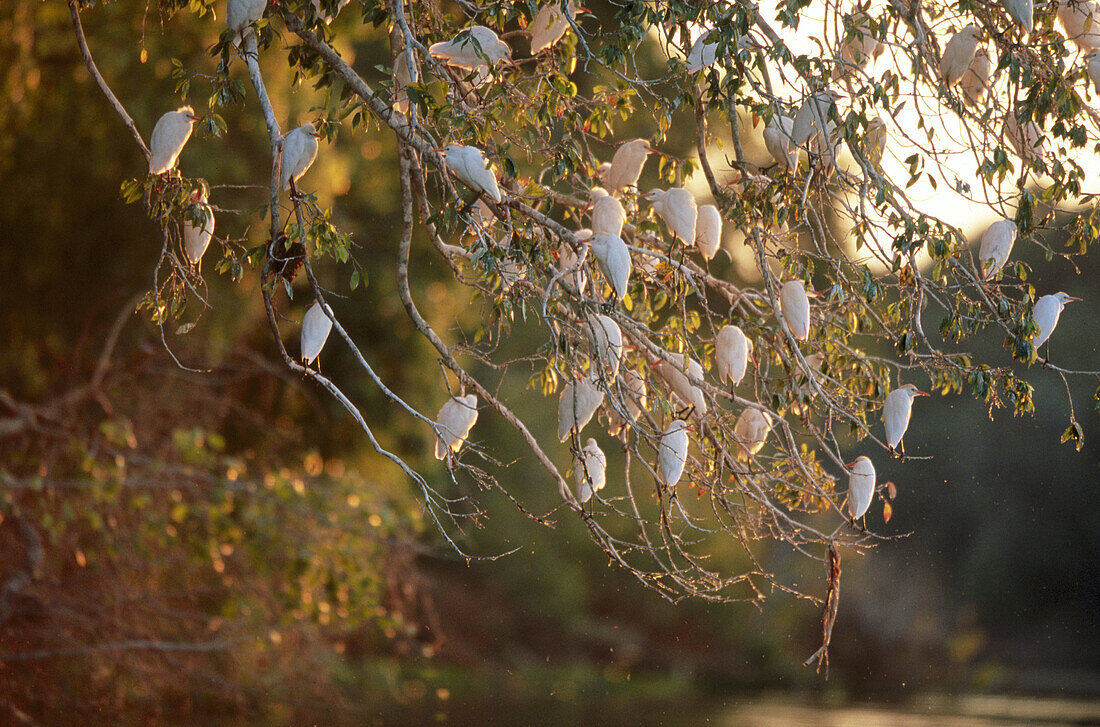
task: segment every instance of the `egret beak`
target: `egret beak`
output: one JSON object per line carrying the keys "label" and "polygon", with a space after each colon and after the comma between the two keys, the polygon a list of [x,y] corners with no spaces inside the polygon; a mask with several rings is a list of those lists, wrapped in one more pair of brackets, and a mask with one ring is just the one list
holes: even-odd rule
{"label": "egret beak", "polygon": [[1078,302],[1083,300],[1084,299],[1079,297],[1073,296],[1069,296],[1066,298],[1066,302]]}
{"label": "egret beak", "polygon": [[856,461],[852,461],[854,462],[846,463],[845,466],[849,468],[854,467],[854,466],[856,463]]}
{"label": "egret beak", "polygon": [[440,154],[446,157],[446,153],[445,149],[441,148],[430,149],[431,152]]}
{"label": "egret beak", "polygon": [[189,116],[189,118],[192,122],[196,122],[200,121],[200,117],[196,115],[193,114]]}
{"label": "egret beak", "polygon": [[915,392],[915,395],[920,396],[926,396],[930,397],[932,395],[928,392],[922,391],[919,390]]}

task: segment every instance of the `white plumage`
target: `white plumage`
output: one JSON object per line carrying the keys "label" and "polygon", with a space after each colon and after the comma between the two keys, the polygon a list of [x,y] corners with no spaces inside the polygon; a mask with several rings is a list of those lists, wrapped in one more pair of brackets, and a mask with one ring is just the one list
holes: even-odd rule
{"label": "white plumage", "polygon": [[720,248],[722,235],[722,216],[715,205],[704,205],[697,208],[695,235],[695,243],[700,253],[705,260],[712,260]]}
{"label": "white plumage", "polygon": [[623,346],[621,329],[613,319],[606,315],[599,314],[589,318],[590,326],[589,331],[593,337],[594,348],[601,370],[605,372],[607,380],[612,381],[617,376],[624,350]]}
{"label": "white plumage", "polygon": [[732,386],[738,385],[746,373],[749,356],[752,350],[752,342],[737,325],[727,325],[720,329],[716,336],[715,349],[715,359],[719,380],[727,382]]}
{"label": "white plumage", "polygon": [[718,42],[710,42],[710,37],[716,31],[712,30],[706,32],[697,39],[689,50],[686,61],[686,68],[689,73],[696,73],[714,64],[718,47]]}
{"label": "white plumage", "polygon": [[765,127],[763,134],[764,144],[771,155],[781,168],[790,171],[795,171],[798,166],[798,148],[792,138],[794,122],[792,118],[776,113]]}
{"label": "white plumage", "polygon": [[1062,311],[1067,303],[1082,300],[1063,292],[1045,295],[1039,298],[1034,307],[1032,316],[1039,330],[1034,336],[1034,347],[1037,349],[1047,341],[1057,325]]}
{"label": "white plumage", "polygon": [[150,137],[150,155],[149,170],[150,174],[161,174],[168,171],[174,167],[183,148],[191,135],[194,123],[198,120],[191,106],[183,106],[175,111],[165,113],[157,121]]}
{"label": "white plumage", "polygon": [[796,146],[804,146],[811,140],[822,134],[830,120],[831,114],[840,95],[831,89],[814,93],[805,99],[794,118],[791,135],[791,139]]}
{"label": "white plumage", "polygon": [[635,423],[647,406],[647,387],[644,379],[630,368],[622,367],[618,380],[621,384],[620,401],[626,411],[627,419],[623,417],[615,406],[608,406],[609,422],[609,432],[614,435],[619,433],[625,425]]}
{"label": "white plumage", "polygon": [[651,150],[647,140],[639,138],[626,142],[619,146],[612,158],[611,164],[607,171],[605,182],[608,189],[612,194],[617,194],[629,187],[636,187],[645,163]]}
{"label": "white plumage", "polygon": [[440,460],[445,459],[451,451],[457,453],[464,444],[478,417],[478,401],[475,393],[460,397],[454,397],[445,402],[439,411],[436,420],[438,427],[437,439],[435,446],[435,457]]}
{"label": "white plumage", "polygon": [[589,196],[591,207],[591,228],[594,233],[599,233],[621,236],[622,229],[626,216],[624,208],[618,199],[609,195],[605,189],[596,186],[590,192]]}
{"label": "white plumage", "polygon": [[964,102],[973,107],[981,106],[989,90],[993,63],[990,50],[985,46],[981,46],[976,52],[968,68],[959,81],[959,85],[962,91]]}
{"label": "white plumage", "polygon": [[228,0],[226,11],[226,26],[237,33],[234,43],[239,45],[240,40],[243,36],[244,31],[251,25],[261,19],[267,6],[267,0]]}
{"label": "white plumage", "polygon": [[191,203],[200,207],[203,220],[201,226],[195,228],[190,219],[185,217],[182,227],[184,248],[187,257],[192,265],[197,265],[201,260],[212,238],[215,223],[213,209],[208,205],[206,197],[197,189],[191,196]]}
{"label": "white plumage", "polygon": [[909,425],[914,397],[929,395],[925,392],[921,391],[913,384],[906,384],[890,392],[885,399],[883,413],[883,418],[885,434],[888,445],[893,448],[897,448],[903,437]]}
{"label": "white plumage", "polygon": [[[406,89],[413,79],[409,65],[406,51],[403,49],[398,52],[394,61],[393,74],[393,107],[396,112],[403,114],[409,114],[410,103]],[[413,54],[414,62],[416,58],[414,49]]]}
{"label": "white plumage", "polygon": [[736,458],[741,461],[747,461],[761,450],[764,445],[772,427],[772,416],[766,412],[752,407],[746,407],[736,422],[734,428],[734,437],[738,444]]}
{"label": "white plumage", "polygon": [[[530,27],[531,35],[531,54],[535,55],[559,42],[571,26],[566,16],[562,11],[562,3],[558,0],[551,0],[540,8]],[[575,18],[578,9],[574,0],[569,0],[566,4],[568,18]]]}
{"label": "white plumage", "polygon": [[665,352],[666,360],[659,360],[656,367],[658,372],[666,382],[677,399],[686,406],[692,406],[696,415],[702,417],[707,413],[707,404],[702,390],[691,382],[688,375],[699,381],[703,380],[704,373],[700,364],[685,354],[670,352]]}
{"label": "white plumage", "polygon": [[316,303],[308,308],[304,316],[301,328],[301,356],[308,367],[318,357],[326,342],[332,327],[332,321],[320,304]]}
{"label": "white plumage", "polygon": [[564,387],[559,400],[558,413],[558,431],[559,441],[565,441],[574,429],[579,433],[591,419],[603,401],[605,394],[592,383],[587,377],[575,382],[571,382]]}
{"label": "white plumage", "polygon": [[284,189],[289,189],[291,181],[296,182],[306,173],[317,157],[319,147],[318,142],[319,135],[312,123],[306,123],[294,129],[287,134],[283,143],[281,167],[281,182]]}
{"label": "white plumage", "polygon": [[852,519],[858,519],[866,513],[870,505],[875,489],[876,475],[874,467],[869,458],[861,455],[851,466],[849,479],[848,508]]}
{"label": "white plumage", "polygon": [[682,188],[673,188],[668,190],[652,189],[643,196],[650,201],[654,209],[666,224],[672,234],[686,244],[694,243],[697,212],[696,202],[690,192]]}
{"label": "white plumage", "polygon": [[495,176],[489,168],[481,151],[475,147],[456,144],[449,144],[441,150],[444,156],[447,167],[465,184],[473,190],[485,194],[497,203],[502,202],[502,196]]}
{"label": "white plumage", "polygon": [[854,75],[855,68],[865,69],[884,52],[885,48],[881,41],[872,33],[869,14],[862,10],[858,10],[847,17],[845,25],[849,29],[847,32],[850,39],[842,46],[840,56],[845,65],[841,72],[842,76]]}
{"label": "white plumage", "polygon": [[1020,158],[1025,161],[1033,161],[1043,154],[1043,144],[1041,132],[1037,124],[1032,120],[1021,126],[1013,113],[1008,113],[1006,117],[1004,126],[1005,134]]}
{"label": "white plumage", "polygon": [[589,243],[602,273],[612,287],[616,301],[621,302],[626,294],[632,267],[630,252],[620,236],[601,233],[592,235]]}
{"label": "white plumage", "polygon": [[[558,255],[558,271],[564,271],[576,268],[572,273],[566,276],[566,280],[576,288],[578,294],[584,295],[588,282],[582,268],[578,266],[579,256],[568,244],[563,243],[559,246]],[[574,233],[577,240],[581,242],[590,240],[592,236],[591,230],[581,229]]]}
{"label": "white plumage", "polygon": [[473,70],[480,67],[487,68],[489,64],[495,64],[511,56],[511,50],[507,44],[500,40],[494,31],[484,26],[476,25],[461,33],[452,40],[436,43],[429,47],[429,53],[450,65],[468,70]]}
{"label": "white plumage", "polygon": [[1017,234],[1018,228],[1013,220],[1003,219],[991,224],[981,238],[978,257],[979,271],[982,279],[989,279],[993,277],[1002,269],[1009,259]]}
{"label": "white plumage", "polygon": [[668,426],[659,441],[658,448],[657,474],[659,483],[666,487],[671,487],[677,484],[681,477],[686,463],[688,444],[688,425],[682,420],[674,420]]}
{"label": "white plumage", "polygon": [[1094,49],[1100,48],[1100,5],[1093,0],[1058,0],[1056,4],[1057,8],[1057,16],[1064,29],[1066,38],[1074,42],[1081,51],[1088,52]]}
{"label": "white plumage", "polygon": [[1092,82],[1096,93],[1100,95],[1100,49],[1089,52],[1085,59],[1087,64],[1086,70],[1089,78]]}
{"label": "white plumage", "polygon": [[1033,0],[1002,0],[1003,3],[1010,17],[1023,29],[1026,34],[1031,34],[1033,27]]}
{"label": "white plumage", "polygon": [[971,24],[966,26],[950,38],[946,44],[940,63],[940,72],[941,78],[949,88],[960,80],[966,72],[975,56],[978,44],[982,36],[980,29],[975,25]]}
{"label": "white plumage", "polygon": [[599,447],[594,438],[589,438],[580,453],[580,457],[575,469],[575,473],[578,489],[578,499],[582,504],[590,500],[594,493],[603,489],[606,483],[606,456]]}
{"label": "white plumage", "polygon": [[810,325],[810,309],[808,296],[804,284],[801,280],[792,280],[783,284],[780,293],[780,314],[791,333],[797,340],[805,340],[809,337]]}

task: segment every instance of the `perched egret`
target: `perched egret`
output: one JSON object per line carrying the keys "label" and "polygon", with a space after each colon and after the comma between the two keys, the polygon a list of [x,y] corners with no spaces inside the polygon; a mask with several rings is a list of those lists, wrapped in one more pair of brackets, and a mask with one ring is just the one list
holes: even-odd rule
{"label": "perched egret", "polygon": [[1020,158],[1024,161],[1033,161],[1043,154],[1043,142],[1041,132],[1034,120],[1030,120],[1022,126],[1012,112],[1005,117],[1004,130],[1005,134]]}
{"label": "perched egret", "polygon": [[768,413],[753,407],[746,407],[735,423],[733,435],[738,444],[736,459],[740,461],[747,462],[762,449],[773,424],[772,416]]}
{"label": "perched egret", "polygon": [[156,122],[150,138],[150,151],[149,174],[162,174],[175,167],[179,155],[191,135],[194,123],[198,120],[191,106],[183,106],[175,111],[165,113]]}
{"label": "perched egret", "polygon": [[940,77],[948,87],[952,86],[960,80],[966,72],[975,56],[978,45],[982,38],[982,32],[975,24],[970,24],[952,36],[946,44],[940,63]]}
{"label": "perched egret", "polygon": [[824,176],[826,180],[831,178],[837,170],[836,161],[842,139],[838,133],[836,124],[832,121],[828,120],[825,127],[825,133],[815,135],[809,140],[808,151],[810,155],[811,167],[818,173]]}
{"label": "perched egret", "polygon": [[689,73],[696,73],[713,65],[716,61],[718,46],[716,41],[710,41],[710,37],[716,33],[713,29],[699,36],[690,49],[686,59],[686,68]]}
{"label": "perched egret", "polygon": [[848,39],[841,47],[840,58],[845,65],[841,70],[841,76],[854,76],[856,69],[865,69],[885,51],[885,46],[873,33],[871,27],[871,19],[864,9],[860,9],[845,18],[846,33],[844,37]]}
{"label": "perched egret", "polygon": [[308,367],[319,355],[326,342],[332,327],[332,322],[325,310],[320,304],[314,303],[307,310],[303,318],[301,329],[301,356]]}
{"label": "perched egret", "polygon": [[[563,271],[578,268],[567,277],[567,281],[575,287],[578,294],[584,296],[588,281],[582,269],[578,266],[579,256],[568,244],[562,243],[558,251],[558,270]],[[577,240],[582,242],[590,240],[592,236],[591,230],[581,229],[574,233]]]}
{"label": "perched egret", "polygon": [[630,252],[620,236],[603,233],[594,233],[591,238],[589,243],[602,273],[612,287],[615,300],[621,302],[626,294],[632,267]]}
{"label": "perched egret", "polygon": [[[814,373],[820,373],[821,367],[824,362],[824,354],[820,352],[816,352],[812,354],[804,356],[804,361]],[[802,371],[803,375],[809,376],[809,374],[800,363],[797,367]]]}
{"label": "perched egret", "polygon": [[738,385],[746,373],[748,359],[752,349],[752,342],[737,325],[727,325],[720,329],[716,336],[715,349],[715,359],[719,380],[728,382],[732,386]]}
{"label": "perched egret", "polygon": [[695,243],[700,253],[705,260],[712,260],[720,248],[722,233],[722,216],[715,205],[704,205],[697,208],[695,232]]}
{"label": "perched egret", "polygon": [[283,143],[281,170],[281,182],[284,189],[289,189],[292,182],[296,182],[306,173],[317,157],[319,134],[312,123],[306,123],[294,129],[287,134]]}
{"label": "perched egret", "polygon": [[618,199],[608,194],[606,190],[600,187],[595,187],[590,192],[589,196],[591,208],[591,228],[593,232],[621,236],[622,229],[626,216],[625,210]]}
{"label": "perched egret", "polygon": [[667,488],[676,485],[682,476],[686,461],[688,445],[688,426],[685,421],[677,419],[669,424],[659,441],[658,448],[657,474],[659,483]]}
{"label": "perched egret", "polygon": [[686,244],[694,243],[697,212],[696,202],[690,192],[682,188],[673,188],[667,190],[653,189],[644,195],[645,199],[651,202],[654,209],[663,220],[673,235]]}
{"label": "perched egret", "polygon": [[466,186],[480,194],[484,194],[498,204],[502,201],[502,196],[495,176],[489,168],[481,151],[475,147],[456,144],[450,144],[440,150],[435,150],[443,155],[447,166]]}
{"label": "perched egret", "polygon": [[605,393],[596,387],[588,377],[566,385],[563,389],[559,400],[558,413],[558,432],[559,440],[564,442],[575,429],[579,434],[591,419],[604,400]]}
{"label": "perched egret", "polygon": [[604,161],[599,164],[596,171],[596,175],[602,185],[610,186],[608,180],[611,168],[611,162]]}
{"label": "perched egret", "polygon": [[692,406],[695,414],[701,417],[707,413],[707,404],[702,390],[691,382],[688,375],[702,382],[704,373],[700,364],[685,354],[670,352],[665,352],[666,360],[662,359],[657,362],[656,369],[669,386],[677,399],[686,406]]}
{"label": "perched egret", "polygon": [[1008,13],[1015,22],[1028,36],[1032,32],[1034,20],[1033,17],[1034,11],[1033,4],[1033,0],[1001,0]]}
{"label": "perched egret", "polygon": [[1038,328],[1038,332],[1033,337],[1034,346],[1037,350],[1047,341],[1057,325],[1064,306],[1068,303],[1083,300],[1063,292],[1058,293],[1045,295],[1039,298],[1034,307],[1032,316]]}
{"label": "perched egret", "polygon": [[226,26],[237,33],[234,44],[239,46],[240,42],[249,26],[261,19],[267,6],[267,0],[228,0],[226,11]]}
{"label": "perched egret", "polygon": [[609,432],[614,435],[618,434],[627,424],[633,424],[647,407],[647,387],[644,379],[631,368],[622,367],[617,380],[622,384],[621,391],[621,404],[625,408],[626,418],[619,412],[618,406],[608,406],[609,420]]}
{"label": "perched egret", "polygon": [[208,205],[206,196],[196,189],[191,196],[191,204],[199,207],[202,218],[202,225],[196,228],[189,219],[185,218],[182,227],[185,254],[191,264],[196,266],[200,262],[211,240],[215,224],[213,209]]}
{"label": "perched egret", "polygon": [[914,397],[930,395],[926,392],[920,391],[914,384],[906,384],[890,392],[884,400],[883,420],[887,444],[892,448],[897,449],[909,425]]}
{"label": "perched egret", "polygon": [[768,151],[780,167],[788,171],[796,171],[798,166],[798,148],[792,139],[794,120],[777,112],[768,123],[763,132],[763,138]]}
{"label": "perched egret", "polygon": [[983,45],[976,52],[973,59],[966,71],[962,76],[959,82],[964,102],[974,108],[980,107],[989,90],[992,70],[994,65],[990,50]]}
{"label": "perched egret", "polygon": [[614,380],[618,373],[623,352],[622,332],[617,323],[607,315],[599,314],[590,318],[590,331],[593,337],[596,357],[608,380]]}
{"label": "perched egret", "polygon": [[335,5],[335,12],[330,15],[326,9],[322,5],[321,0],[311,0],[314,9],[316,14],[324,23],[329,24],[351,0],[336,0]]}
{"label": "perched egret", "polygon": [[1089,52],[1085,59],[1087,63],[1087,73],[1094,86],[1095,92],[1100,96],[1100,49]]}
{"label": "perched egret", "polygon": [[882,117],[876,116],[869,121],[866,133],[864,137],[864,154],[872,166],[879,167],[886,149],[888,134],[886,125]]}
{"label": "perched egret", "polygon": [[607,172],[605,182],[608,189],[611,193],[616,195],[627,188],[636,186],[651,149],[647,140],[639,138],[624,143],[617,148]]}
{"label": "perched egret", "polygon": [[464,444],[478,417],[478,401],[475,393],[460,397],[454,397],[445,402],[440,409],[436,419],[437,428],[437,440],[435,446],[435,457],[439,460],[443,460],[452,452],[457,453]]}
{"label": "perched egret", "polygon": [[[413,80],[411,71],[409,67],[406,51],[403,49],[398,52],[394,61],[393,74],[393,108],[396,113],[408,114],[410,106],[410,101],[407,95],[406,88]],[[413,56],[415,62],[415,50],[412,50]]]}
{"label": "perched egret", "polygon": [[566,7],[568,18],[562,11],[562,4],[560,0],[549,0],[545,5],[541,6],[530,27],[531,35],[531,55],[535,55],[559,42],[565,34],[571,27],[569,20],[575,18],[579,10],[574,0],[568,0]]}
{"label": "perched egret", "polygon": [[856,461],[850,464],[848,503],[849,512],[853,520],[861,518],[869,508],[875,489],[876,475],[874,467],[870,459],[865,456],[860,456]]}
{"label": "perched egret", "polygon": [[499,39],[495,32],[485,26],[475,25],[461,32],[452,40],[436,43],[429,47],[429,53],[434,57],[438,58],[448,65],[470,71],[482,69],[487,70],[490,65],[495,65],[503,60],[510,60],[511,50],[507,44]]}
{"label": "perched egret", "polygon": [[808,339],[810,330],[810,308],[808,296],[803,281],[799,280],[792,280],[783,284],[780,291],[780,315],[793,336],[800,341]]}
{"label": "perched egret", "polygon": [[791,139],[796,146],[804,146],[811,140],[822,134],[835,111],[836,101],[843,96],[834,90],[826,90],[813,93],[804,100],[795,117],[792,126]]}
{"label": "perched egret", "polygon": [[1014,221],[1007,219],[1002,219],[991,224],[981,238],[978,257],[979,271],[983,280],[993,278],[1004,266],[1008,260],[1017,236],[1018,228]]}
{"label": "perched egret", "polygon": [[578,488],[578,499],[583,504],[590,500],[594,493],[604,488],[606,481],[606,456],[600,448],[594,438],[589,438],[580,453],[580,458],[574,470]]}
{"label": "perched egret", "polygon": [[1057,16],[1063,27],[1067,39],[1073,41],[1082,52],[1088,52],[1100,48],[1100,4],[1092,0],[1056,0]]}

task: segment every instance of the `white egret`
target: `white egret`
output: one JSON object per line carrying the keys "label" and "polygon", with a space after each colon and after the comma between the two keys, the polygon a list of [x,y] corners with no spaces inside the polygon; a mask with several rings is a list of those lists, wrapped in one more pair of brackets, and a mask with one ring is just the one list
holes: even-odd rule
{"label": "white egret", "polygon": [[940,63],[940,77],[948,87],[952,86],[960,80],[966,72],[974,58],[978,45],[982,38],[982,32],[976,25],[970,24],[952,36],[946,44]]}
{"label": "white egret", "polygon": [[1096,93],[1100,96],[1100,49],[1089,52],[1085,58],[1087,65],[1086,69],[1089,78],[1092,82]]}
{"label": "white egret", "polygon": [[[582,269],[578,266],[579,256],[568,244],[562,243],[558,250],[558,271],[564,271],[577,267],[566,279],[576,288],[578,294],[583,296],[587,288],[588,281]],[[577,240],[583,242],[591,239],[593,233],[588,229],[581,229],[574,233]]]}
{"label": "white egret", "polygon": [[454,39],[433,44],[429,48],[429,53],[449,65],[469,71],[478,70],[487,71],[489,65],[495,65],[505,59],[510,60],[511,50],[507,44],[499,39],[495,32],[485,26],[475,25],[459,33]]}
{"label": "white egret", "polygon": [[481,150],[472,146],[465,146],[451,143],[442,149],[434,150],[443,155],[447,167],[467,186],[479,194],[483,193],[498,204],[502,201],[502,196],[495,176],[489,168]]}
{"label": "white egret", "polygon": [[646,139],[637,138],[624,143],[617,148],[606,174],[605,184],[612,195],[616,195],[628,188],[636,186],[651,149]]}
{"label": "white egret", "polygon": [[322,6],[321,0],[311,0],[313,7],[318,18],[327,24],[331,24],[332,21],[351,0],[337,0],[335,9],[335,13],[330,15],[326,9]]}
{"label": "white egret", "polygon": [[871,19],[864,9],[860,9],[845,18],[845,37],[849,39],[841,46],[840,58],[845,65],[840,72],[842,76],[854,76],[856,69],[865,69],[884,52],[885,46],[873,33],[871,27]]}
{"label": "white egret", "polygon": [[579,434],[591,419],[604,400],[605,393],[596,387],[589,378],[584,378],[575,382],[571,382],[564,387],[559,400],[558,413],[558,431],[559,441],[564,442],[575,429]]}
{"label": "white egret", "polygon": [[443,460],[452,452],[456,453],[461,449],[478,418],[478,401],[475,393],[464,396],[451,398],[443,404],[436,417],[437,431],[437,440],[435,446],[435,457],[439,460]]}
{"label": "white egret", "polygon": [[206,196],[199,190],[195,190],[191,196],[191,204],[199,207],[202,218],[202,225],[196,228],[189,218],[185,217],[182,227],[185,254],[191,264],[196,266],[200,262],[211,240],[215,223],[213,209],[208,205]]}
{"label": "white egret", "polygon": [[603,233],[594,233],[591,238],[589,243],[602,273],[612,287],[615,300],[621,302],[626,294],[632,267],[630,252],[620,236]]}
{"label": "white egret", "polygon": [[1004,126],[1005,135],[1015,150],[1018,156],[1024,161],[1033,161],[1043,154],[1043,143],[1041,131],[1034,120],[1030,120],[1025,124],[1021,126],[1014,113],[1010,112],[1006,116]]}
{"label": "white egret", "polygon": [[834,90],[824,90],[811,94],[804,100],[795,117],[792,126],[791,139],[796,146],[803,146],[826,130],[826,125],[835,109],[836,101],[843,96]]}
{"label": "white egret", "polygon": [[237,33],[234,44],[239,46],[240,42],[249,26],[261,19],[267,6],[267,0],[227,0],[226,15],[226,26]]}
{"label": "white egret", "polygon": [[693,407],[695,414],[701,417],[707,413],[707,404],[702,390],[691,382],[688,375],[700,381],[703,380],[704,373],[700,364],[685,354],[670,352],[665,351],[665,355],[668,360],[661,359],[657,361],[656,369],[672,390],[673,394],[683,405]]}
{"label": "white egret", "polygon": [[673,188],[667,190],[653,189],[644,195],[645,199],[651,202],[654,209],[666,224],[670,231],[685,244],[694,243],[697,212],[696,202],[690,192],[682,188]]}
{"label": "white egret", "polygon": [[[803,357],[805,362],[814,373],[819,373],[822,365],[825,359],[823,353],[819,352],[816,352]],[[799,362],[798,367],[804,375],[809,376],[809,374]]]}
{"label": "white egret", "polygon": [[615,321],[607,315],[598,314],[590,317],[590,331],[593,337],[596,357],[600,365],[601,370],[605,372],[608,380],[614,380],[618,373],[624,350],[623,346],[621,329]]}
{"label": "white egret", "polygon": [[1081,52],[1089,52],[1100,47],[1100,4],[1092,0],[1056,0],[1057,16],[1063,27],[1067,39],[1075,43]]}
{"label": "white egret", "polygon": [[715,64],[718,47],[717,41],[711,42],[710,38],[716,31],[712,29],[699,36],[690,49],[686,59],[686,68],[689,73],[696,73]]}
{"label": "white egret", "polygon": [[531,56],[535,55],[559,42],[571,27],[569,20],[575,18],[579,10],[574,0],[568,0],[566,7],[568,18],[562,11],[562,2],[558,0],[550,0],[545,5],[541,6],[530,27],[531,35]]}
{"label": "white egret", "polygon": [[906,384],[890,392],[884,400],[883,418],[885,433],[888,446],[895,449],[898,447],[909,425],[914,397],[930,395],[926,392],[922,391],[912,384]]}
{"label": "white egret", "polygon": [[307,309],[303,318],[301,329],[301,356],[308,367],[318,357],[326,342],[332,328],[332,322],[325,310],[319,303],[315,303]]}
{"label": "white egret", "polygon": [[700,253],[705,260],[712,260],[720,248],[722,233],[722,216],[715,205],[701,205],[697,210],[695,233],[695,243]]}
{"label": "white egret", "polygon": [[978,257],[979,272],[983,280],[992,278],[1002,269],[1009,259],[1018,231],[1016,223],[1008,219],[1002,219],[991,224],[981,238]]}
{"label": "white egret", "polygon": [[810,329],[810,307],[808,295],[802,280],[791,280],[782,285],[779,299],[780,309],[779,313],[793,336],[800,341],[808,339]]}
{"label": "white egret", "polygon": [[289,189],[292,182],[296,182],[306,173],[317,157],[319,147],[318,142],[319,134],[312,123],[306,123],[290,131],[284,139],[282,152],[281,171],[281,182],[284,189]]}
{"label": "white egret", "polygon": [[989,90],[991,74],[994,65],[991,55],[991,51],[985,46],[981,46],[976,52],[973,59],[966,71],[962,76],[959,82],[964,102],[974,108],[980,107]]}
{"label": "white egret", "polygon": [[732,386],[738,385],[746,373],[748,359],[752,349],[752,342],[737,325],[726,325],[720,329],[716,336],[715,349],[715,366],[718,372],[719,380],[727,382]]}
{"label": "white egret", "polygon": [[792,139],[794,121],[790,117],[775,113],[764,129],[763,134],[764,143],[768,151],[781,168],[792,172],[797,170],[798,164],[798,148]]}
{"label": "white egret", "polygon": [[1083,299],[1062,292],[1045,295],[1039,298],[1034,307],[1032,316],[1038,328],[1038,332],[1033,335],[1033,345],[1037,349],[1047,341],[1057,325],[1061,314],[1066,304]]}
{"label": "white egret", "polygon": [[763,448],[773,423],[772,417],[769,413],[753,407],[746,407],[735,423],[733,435],[738,444],[736,459],[744,462],[748,461]]}
{"label": "white egret", "polygon": [[682,476],[686,462],[688,445],[688,426],[685,421],[677,419],[669,424],[659,441],[658,448],[657,475],[659,483],[667,488],[676,485]]}
{"label": "white egret", "polygon": [[876,474],[873,464],[867,456],[861,456],[848,466],[851,467],[849,478],[848,507],[851,517],[855,520],[861,518],[868,510],[875,490]]}
{"label": "white egret", "polygon": [[1001,0],[1011,18],[1022,28],[1026,35],[1030,35],[1033,29],[1034,17],[1033,0]]}
{"label": "white egret", "polygon": [[609,432],[613,435],[617,435],[628,424],[633,424],[647,407],[647,387],[644,379],[632,369],[622,366],[618,380],[622,385],[621,390],[621,403],[625,409],[626,419],[619,411],[617,406],[608,406],[609,422]]}
{"label": "white egret", "polygon": [[[394,61],[393,72],[393,108],[397,113],[408,114],[410,106],[410,102],[406,89],[413,80],[405,48],[398,51]],[[413,56],[415,62],[415,50],[412,50]]]}
{"label": "white egret", "polygon": [[191,106],[183,106],[175,111],[165,113],[157,121],[150,137],[150,149],[149,174],[162,174],[175,167],[180,154],[192,133],[194,124],[198,119]]}
{"label": "white egret", "polygon": [[578,499],[582,505],[590,500],[594,493],[603,489],[606,483],[606,456],[600,448],[594,438],[589,438],[581,451],[579,460],[575,467],[575,473],[578,489]]}
{"label": "white egret", "polygon": [[595,187],[590,192],[589,196],[591,208],[591,230],[597,234],[601,233],[621,236],[622,229],[626,216],[625,210],[618,199],[608,194],[606,190],[600,187]]}

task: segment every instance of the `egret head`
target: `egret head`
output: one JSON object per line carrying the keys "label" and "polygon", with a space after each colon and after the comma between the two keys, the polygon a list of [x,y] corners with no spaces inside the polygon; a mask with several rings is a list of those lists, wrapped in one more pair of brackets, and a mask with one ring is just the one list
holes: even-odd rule
{"label": "egret head", "polygon": [[963,28],[960,32],[965,34],[977,41],[983,40],[985,36],[983,31],[978,26],[973,24],[969,24]]}
{"label": "egret head", "polygon": [[1068,304],[1068,303],[1082,300],[1082,298],[1070,295],[1064,292],[1059,292],[1053,295],[1057,298],[1062,305]]}
{"label": "egret head", "polygon": [[185,105],[177,109],[177,113],[183,114],[189,121],[193,123],[198,121],[199,117],[195,115],[193,108],[189,105]]}
{"label": "egret head", "polygon": [[664,198],[666,191],[658,188],[654,188],[642,196],[647,200],[651,202],[656,202]]}
{"label": "egret head", "polygon": [[1100,48],[1097,48],[1090,51],[1085,57],[1086,62],[1090,63],[1093,61],[1100,60]]}
{"label": "egret head", "polygon": [[905,384],[899,388],[907,392],[910,397],[923,396],[930,396],[929,392],[925,392],[918,389],[916,385],[912,384]]}
{"label": "egret head", "polygon": [[307,122],[300,127],[306,135],[316,138],[319,138],[321,135],[317,132],[315,127],[312,122]]}

